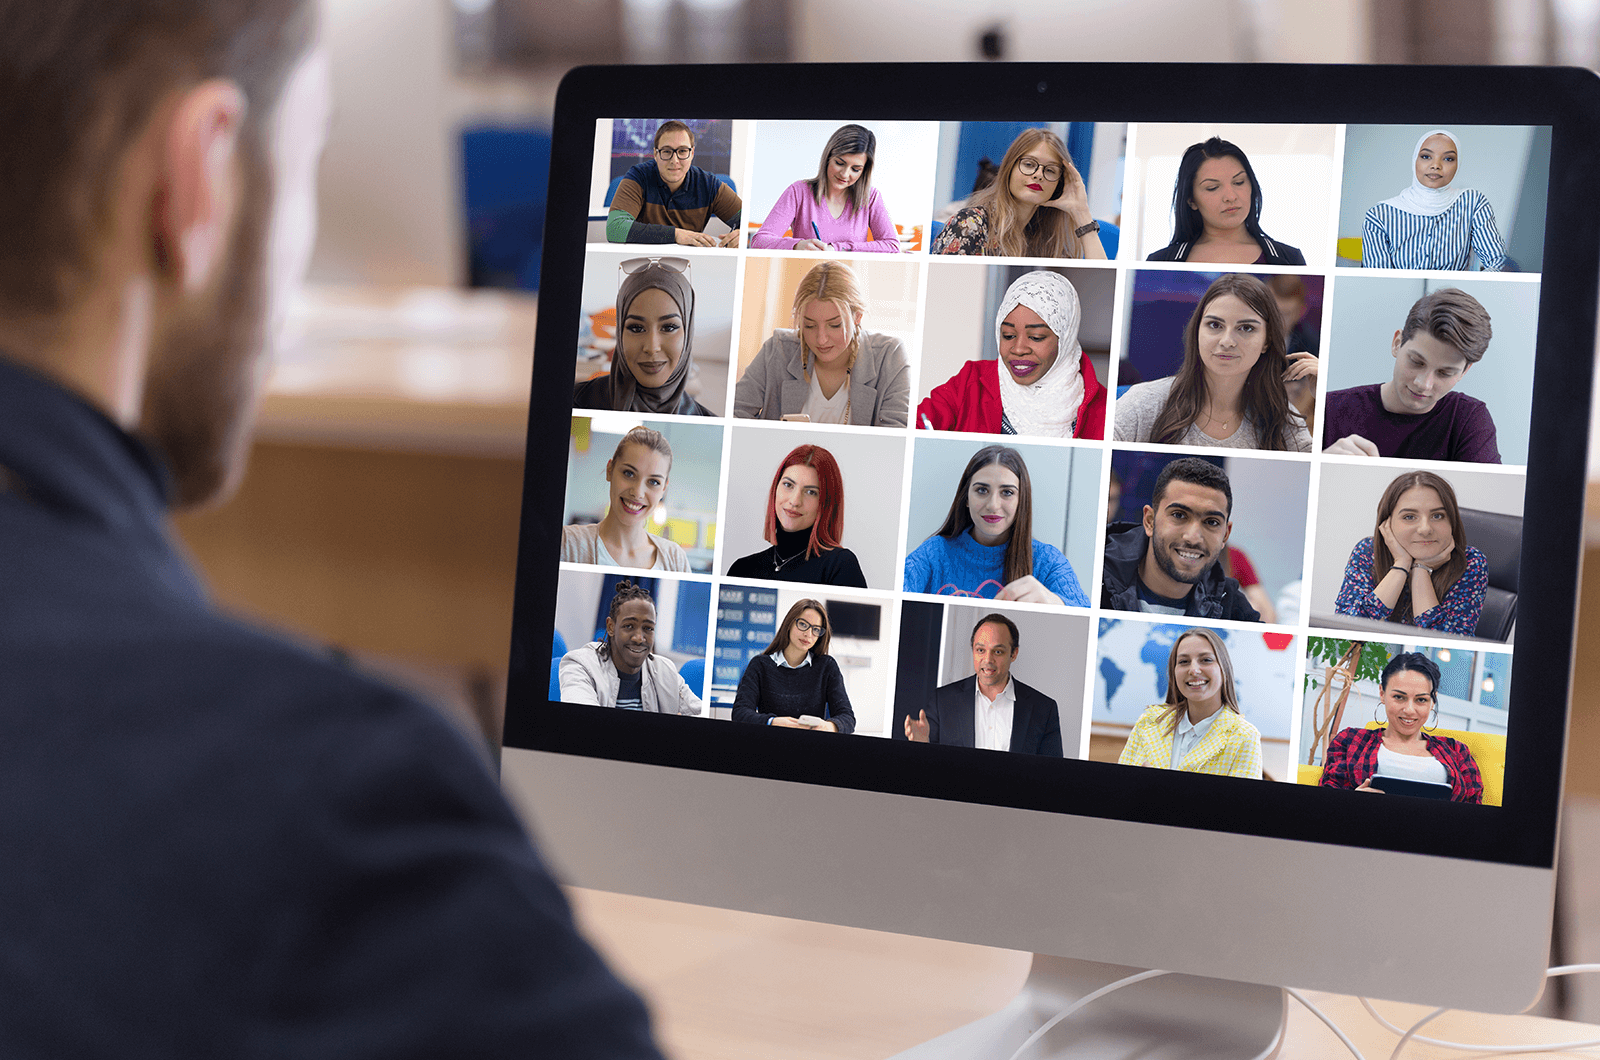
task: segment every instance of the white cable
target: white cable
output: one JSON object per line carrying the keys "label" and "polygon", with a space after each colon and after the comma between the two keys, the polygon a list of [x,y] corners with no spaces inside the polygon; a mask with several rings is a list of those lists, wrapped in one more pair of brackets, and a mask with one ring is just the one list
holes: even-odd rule
{"label": "white cable", "polygon": [[[1376,1022],[1400,1037],[1389,1060],[1398,1060],[1405,1046],[1411,1042],[1461,1051],[1503,1055],[1538,1052],[1556,1052],[1587,1048],[1600,1047],[1600,1039],[1570,1042],[1517,1045],[1481,1045],[1428,1038],[1416,1034],[1422,1027],[1451,1009],[1437,1008],[1404,1031],[1381,1015],[1366,997],[1357,998]],[[1129,985],[1171,973],[1161,970],[1150,970],[1132,975],[1104,986],[1079,999],[1058,1013],[1029,1036],[1009,1059],[1018,1060],[1054,1026],[1097,999]],[[1306,1008],[1333,1032],[1357,1060],[1367,1060],[1348,1036],[1324,1012],[1297,989],[1286,987],[1286,992]],[[1600,964],[1579,964],[1552,967],[1546,970],[1546,978],[1583,973],[1600,972]]]}
{"label": "white cable", "polygon": [[1367,1060],[1351,1040],[1337,1025],[1334,1021],[1297,989],[1291,988],[1286,988],[1286,992],[1297,1000],[1331,1030],[1354,1056],[1358,1060]]}
{"label": "white cable", "polygon": [[1451,1010],[1447,1007],[1440,1007],[1422,1018],[1405,1031],[1397,1043],[1391,1055],[1390,1060],[1398,1060],[1405,1046],[1416,1034],[1421,1027],[1446,1012]]}
{"label": "white cable", "polygon": [[1010,1058],[1010,1060],[1019,1060],[1027,1050],[1056,1025],[1066,1018],[1097,999],[1129,985],[1149,979],[1170,974],[1163,970],[1148,970],[1124,978],[1102,987],[1077,1000],[1058,1013],[1029,1036]]}
{"label": "white cable", "polygon": [[[1410,1036],[1410,1040],[1421,1044],[1452,1049],[1465,1052],[1506,1055],[1521,1053],[1554,1052],[1586,1048],[1600,1047],[1600,1039],[1558,1043],[1515,1045],[1481,1045],[1429,1038],[1413,1034],[1422,1025],[1446,1010],[1436,1011],[1409,1031],[1404,1031],[1380,1014],[1369,999],[1361,996],[1360,1001],[1374,1020],[1393,1033]],[[1600,972],[1600,964],[1581,964],[1552,967],[1546,971],[1546,978],[1582,973]]]}

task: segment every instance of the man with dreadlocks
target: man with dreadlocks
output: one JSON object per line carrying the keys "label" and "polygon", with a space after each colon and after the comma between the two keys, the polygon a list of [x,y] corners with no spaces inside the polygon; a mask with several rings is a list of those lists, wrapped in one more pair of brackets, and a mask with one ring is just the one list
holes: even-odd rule
{"label": "man with dreadlocks", "polygon": [[656,610],[647,587],[624,580],[616,584],[609,608],[605,639],[586,644],[567,653],[560,662],[559,675],[562,701],[662,713],[698,715],[702,709],[701,701],[686,683],[670,660],[654,654]]}

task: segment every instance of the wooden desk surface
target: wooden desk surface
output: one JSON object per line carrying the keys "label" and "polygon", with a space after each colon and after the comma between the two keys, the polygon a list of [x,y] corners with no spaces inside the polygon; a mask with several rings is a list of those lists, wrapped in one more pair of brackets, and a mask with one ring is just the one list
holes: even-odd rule
{"label": "wooden desk surface", "polygon": [[[573,888],[568,891],[582,926],[620,972],[649,998],[664,1051],[676,1060],[747,1060],[754,1057],[782,1057],[786,1060],[879,1060],[1001,1008],[1025,981],[1031,956],[1024,953]],[[1422,1032],[1441,1039],[1490,1044],[1551,1043],[1600,1038],[1600,1027],[1533,1017],[1447,1013]],[[1310,996],[1343,1028],[1369,1060],[1387,1060],[1398,1037],[1375,1023],[1354,998],[1311,991]],[[1291,999],[1288,1032],[1280,1060],[1348,1060],[1350,1053],[1312,1014]],[[1405,1028],[1431,1010],[1421,1006],[1382,1002],[1377,1007],[1393,1022]],[[1460,1057],[1460,1052],[1412,1044],[1403,1055],[1408,1060]],[[1530,1056],[1551,1057],[1582,1054],[1541,1052]]]}

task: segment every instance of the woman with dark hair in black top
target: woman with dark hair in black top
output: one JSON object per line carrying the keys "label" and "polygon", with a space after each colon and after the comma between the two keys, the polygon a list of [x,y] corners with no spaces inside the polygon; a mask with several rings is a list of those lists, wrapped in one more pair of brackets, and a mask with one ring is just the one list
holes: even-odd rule
{"label": "woman with dark hair in black top", "polygon": [[1216,136],[1187,148],[1180,164],[1173,197],[1174,234],[1168,246],[1149,255],[1147,260],[1279,265],[1306,265],[1299,249],[1271,239],[1261,229],[1262,191],[1247,157],[1239,147]]}
{"label": "woman with dark hair in black top", "polygon": [[815,599],[801,599],[791,607],[765,651],[750,661],[741,679],[732,710],[732,719],[737,722],[849,734],[855,730],[856,721],[838,665],[828,652],[831,633],[825,606]]}

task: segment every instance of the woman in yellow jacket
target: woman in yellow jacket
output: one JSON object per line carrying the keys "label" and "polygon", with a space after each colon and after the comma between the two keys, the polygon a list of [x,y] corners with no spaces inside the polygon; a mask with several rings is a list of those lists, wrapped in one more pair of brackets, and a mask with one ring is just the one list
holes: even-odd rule
{"label": "woman in yellow jacket", "polygon": [[1166,703],[1149,707],[1136,722],[1118,763],[1262,779],[1260,732],[1240,715],[1229,655],[1220,636],[1211,629],[1192,628],[1180,634],[1168,656]]}

